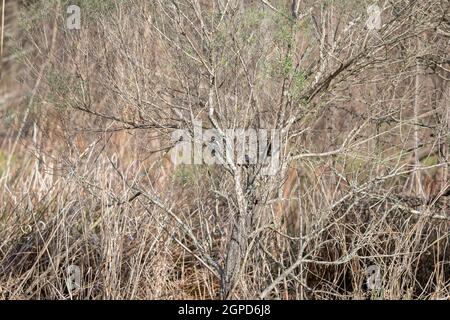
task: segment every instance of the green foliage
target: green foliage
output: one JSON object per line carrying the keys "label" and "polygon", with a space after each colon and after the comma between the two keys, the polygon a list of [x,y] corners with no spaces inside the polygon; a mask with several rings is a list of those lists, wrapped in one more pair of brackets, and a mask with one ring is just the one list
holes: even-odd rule
{"label": "green foliage", "polygon": [[281,72],[283,77],[288,77],[292,74],[294,70],[294,66],[292,56],[288,55],[281,61]]}
{"label": "green foliage", "polygon": [[196,179],[194,170],[193,166],[187,166],[181,165],[176,168],[175,175],[175,181],[183,185],[186,184],[192,183]]}
{"label": "green foliage", "polygon": [[292,55],[285,55],[285,56],[274,61],[266,61],[263,67],[263,72],[269,75],[270,77],[275,78],[279,77],[283,78],[290,79],[289,95],[295,99],[297,99],[300,97],[301,93],[307,85],[307,82],[304,71],[296,65]]}
{"label": "green foliage", "polygon": [[65,74],[60,70],[50,69],[47,74],[47,82],[50,87],[51,91],[58,94],[65,95],[69,92],[68,83],[70,80],[70,76],[66,74]]}
{"label": "green foliage", "polygon": [[262,37],[261,30],[261,25],[263,20],[266,16],[266,12],[261,8],[256,8],[252,10],[246,10],[243,14],[240,21],[237,32],[234,33],[245,43],[250,45],[254,44]]}
{"label": "green foliage", "polygon": [[6,165],[8,157],[1,149],[0,152],[0,175],[2,175],[5,170]]}
{"label": "green foliage", "polygon": [[439,159],[438,156],[434,155],[429,157],[428,157],[422,160],[422,164],[425,166],[430,166],[437,165],[439,163]]}
{"label": "green foliage", "polygon": [[20,64],[24,64],[26,59],[26,52],[20,44],[16,41],[11,43],[11,47],[10,52],[16,63]]}
{"label": "green foliage", "polygon": [[115,8],[117,0],[79,0],[78,5],[80,6],[81,10],[87,10],[88,13],[105,13],[109,12]]}
{"label": "green foliage", "polygon": [[276,29],[275,36],[275,40],[277,44],[283,47],[287,46],[292,45],[294,40],[293,33],[293,23],[285,18],[280,18],[282,19],[276,19],[279,20],[275,22]]}
{"label": "green foliage", "polygon": [[53,14],[48,14],[52,12],[54,7],[55,9],[55,4],[59,1],[53,0],[40,0],[42,1],[37,1],[29,4],[25,7],[22,8],[19,14],[19,19],[18,19],[20,27],[27,32],[36,28],[40,26],[42,22],[48,20],[48,17]]}
{"label": "green foliage", "polygon": [[300,95],[303,90],[306,86],[307,84],[305,76],[303,70],[294,70],[292,73],[292,81],[290,91],[291,96],[295,97],[293,98],[295,99],[299,98]]}
{"label": "green foliage", "polygon": [[385,290],[386,289],[382,288],[377,290],[372,290],[370,294],[370,300],[385,300]]}
{"label": "green foliage", "polygon": [[266,15],[266,10],[265,12],[264,8],[260,7],[261,8],[255,8],[251,10],[246,10],[244,13],[242,18],[243,18],[242,22],[243,26],[247,27],[248,28],[256,28],[260,26],[262,21]]}
{"label": "green foliage", "polygon": [[74,94],[78,96],[81,89],[80,84],[75,84],[74,82],[73,75],[67,73],[62,70],[49,69],[46,75],[47,84],[49,87],[49,91],[46,99],[59,109],[64,109],[67,105],[70,95],[74,91],[78,91]]}

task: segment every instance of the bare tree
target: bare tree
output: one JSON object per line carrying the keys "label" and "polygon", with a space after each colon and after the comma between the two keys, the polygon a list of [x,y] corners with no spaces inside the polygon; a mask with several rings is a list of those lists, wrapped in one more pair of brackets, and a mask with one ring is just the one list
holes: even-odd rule
{"label": "bare tree", "polygon": [[[91,271],[91,263],[97,266],[97,273],[85,273],[89,283],[101,283],[78,293],[90,297],[176,296],[174,287],[187,295],[193,291],[210,298],[326,298],[370,295],[374,292],[364,288],[364,270],[372,264],[383,266],[385,291],[395,297],[424,294],[440,291],[432,286],[436,273],[446,279],[439,286],[448,289],[447,269],[442,264],[447,258],[448,220],[441,197],[448,193],[448,49],[446,23],[448,8],[442,1],[387,0],[379,10],[381,25],[373,27],[365,4],[357,1],[217,0],[157,0],[93,2],[94,9],[85,13],[82,30],[70,32],[59,25],[66,18],[58,5],[47,4],[54,20],[26,27],[29,42],[37,49],[25,58],[32,90],[25,109],[32,117],[36,135],[28,141],[20,135],[10,150],[11,160],[21,142],[31,150],[32,176],[9,161],[2,176],[6,187],[3,195],[23,214],[0,234],[9,241],[5,253],[0,252],[1,281],[18,283],[16,292],[34,293],[49,274],[59,280],[62,261],[77,261]],[[174,164],[172,155],[179,145],[192,146],[187,153],[193,158],[191,164]],[[279,145],[268,139],[252,151],[251,144],[261,128],[279,138]],[[438,194],[429,197],[427,187],[435,182],[436,170],[443,170]],[[433,76],[441,77],[441,95],[428,97]],[[268,175],[266,159],[277,156],[280,164]],[[19,223],[34,227],[20,240]],[[432,250],[438,252],[432,264],[422,258]],[[419,195],[407,192],[411,182],[422,190]],[[65,291],[57,286],[45,289],[52,294]],[[32,218],[25,214],[30,206],[38,209]],[[19,259],[21,252],[38,252]],[[44,231],[38,228],[40,220],[48,226]],[[28,192],[25,202],[17,195]],[[24,193],[18,183],[30,188]],[[59,214],[49,215],[49,207]],[[425,268],[422,278],[418,269]]]}

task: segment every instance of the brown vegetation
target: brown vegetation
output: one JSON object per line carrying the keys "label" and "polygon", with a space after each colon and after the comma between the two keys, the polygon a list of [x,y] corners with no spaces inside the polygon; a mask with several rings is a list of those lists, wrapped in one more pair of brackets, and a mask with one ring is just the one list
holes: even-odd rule
{"label": "brown vegetation", "polygon": [[[213,0],[134,1],[128,0],[79,0],[83,22],[80,30],[67,30],[67,1],[38,0],[34,1],[8,1],[3,11],[0,109],[0,299],[50,298],[55,299],[250,299],[448,299],[450,295],[450,189],[449,176],[450,110],[449,3],[441,0],[397,0],[380,3],[382,26],[373,31],[367,23],[369,1]],[[277,129],[281,136],[280,169],[273,175],[263,175],[261,164],[175,165],[170,156],[175,144],[171,133],[179,129],[194,133],[200,119],[204,130],[213,128],[223,138],[227,129]],[[67,270],[72,264],[80,268],[81,286],[71,291],[67,284]],[[380,269],[378,288],[369,287],[367,270],[373,265]],[[215,141],[202,141],[201,150],[207,149]]]}

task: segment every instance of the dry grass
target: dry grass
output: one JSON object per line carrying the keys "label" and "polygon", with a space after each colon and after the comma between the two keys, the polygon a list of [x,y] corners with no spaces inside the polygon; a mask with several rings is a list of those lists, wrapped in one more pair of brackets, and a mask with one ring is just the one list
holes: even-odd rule
{"label": "dry grass", "polygon": [[[5,299],[68,299],[211,299],[218,298],[219,280],[194,256],[188,240],[165,212],[139,198],[131,203],[111,205],[129,199],[132,195],[130,188],[122,183],[107,158],[101,155],[94,160],[94,155],[77,168],[76,175],[58,176],[39,168],[38,160],[29,155],[12,163],[18,167],[8,169],[14,176],[6,185],[3,179],[1,193],[2,209],[0,223],[2,244],[0,249],[1,273],[0,298]],[[366,267],[377,264],[382,271],[382,290],[373,293],[374,297],[387,299],[412,298],[445,298],[449,296],[449,207],[427,206],[419,199],[405,199],[359,192],[331,209],[303,199],[304,221],[303,239],[285,235],[281,239],[274,229],[264,233],[257,249],[258,255],[253,257],[241,279],[235,294],[235,298],[255,298],[278,276],[295,264],[295,269],[280,282],[269,296],[273,298],[291,299],[308,298],[324,299],[349,298],[368,298],[372,295],[366,288]],[[189,194],[197,191],[183,191],[179,186],[172,189],[170,199],[186,209],[183,219],[197,232],[201,240],[204,236],[198,210]],[[83,275],[82,287],[78,292],[69,293],[66,284],[66,268],[73,264],[79,266]],[[220,257],[223,252],[221,244],[225,236],[215,229],[212,251]],[[320,189],[314,189],[315,197],[329,197],[320,193]],[[130,167],[127,174],[135,175],[138,170]],[[299,249],[303,252],[300,265],[298,259]],[[267,252],[263,247],[274,248],[274,252]]]}
{"label": "dry grass", "polygon": [[[185,58],[196,53],[175,46],[189,41],[165,38],[176,22],[169,20],[172,8],[156,0],[154,4],[111,1],[100,10],[92,0],[94,17],[77,34],[64,30],[64,2],[44,1],[23,10],[36,13],[25,19],[24,51],[35,46],[33,53],[21,56],[20,88],[26,97],[3,104],[1,113],[13,119],[0,128],[0,299],[223,299],[224,275],[235,217],[240,212],[236,180],[219,166],[174,166],[168,162],[167,143],[172,129],[190,122],[172,120],[186,109],[206,122],[208,111],[202,103],[208,96],[201,66],[210,62]],[[386,64],[365,68],[373,62],[368,57],[312,101],[285,99],[286,78],[262,67],[259,75],[259,53],[271,62],[291,51],[291,46],[266,49],[258,41],[249,49],[243,45],[243,55],[224,66],[223,87],[233,87],[239,103],[278,105],[286,103],[285,118],[301,114],[289,152],[301,154],[297,160],[283,162],[286,171],[272,179],[258,179],[252,209],[255,213],[246,240],[246,248],[228,298],[311,299],[450,299],[450,202],[444,194],[448,188],[448,154],[423,156],[415,166],[410,163],[416,129],[423,147],[449,143],[448,124],[443,116],[448,108],[448,81],[443,82],[444,93],[438,98],[425,86],[423,118],[412,112],[415,49],[405,53],[394,45]],[[298,57],[306,66],[320,55],[320,48],[307,49],[315,31],[310,24],[311,32],[297,36]],[[229,19],[236,36],[251,30],[256,10]],[[225,112],[226,121],[247,126],[254,107]],[[247,67],[235,71],[245,59],[263,84],[246,91]],[[67,270],[72,264],[80,267],[81,287],[69,291]],[[380,271],[380,287],[372,290],[367,287],[368,267],[377,266]],[[308,93],[314,81],[294,73],[288,80]],[[262,120],[280,119],[272,106],[259,110]],[[264,34],[261,41],[274,37],[284,45],[286,29]],[[184,0],[186,15],[195,20],[198,8],[188,7],[189,0]],[[225,48],[232,53],[233,42],[223,34]],[[293,188],[279,196],[290,176]],[[312,68],[320,81],[325,72]],[[165,9],[168,17],[154,18]],[[192,35],[194,44],[206,42]],[[243,180],[249,176],[250,169],[243,172]],[[330,13],[329,24],[337,23]],[[339,54],[347,54],[350,49],[345,47]]]}

